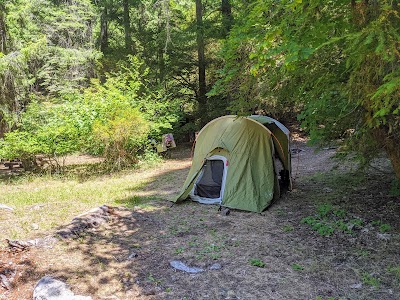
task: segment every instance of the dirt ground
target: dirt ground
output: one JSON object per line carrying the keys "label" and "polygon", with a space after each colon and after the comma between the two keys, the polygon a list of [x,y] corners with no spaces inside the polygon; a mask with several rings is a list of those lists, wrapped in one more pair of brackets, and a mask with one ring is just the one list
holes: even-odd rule
{"label": "dirt ground", "polygon": [[[220,213],[217,206],[207,206],[188,201],[171,207],[171,202],[156,200],[131,209],[119,208],[107,224],[78,235],[74,238],[60,241],[50,247],[40,247],[20,252],[0,250],[0,273],[14,278],[9,291],[0,285],[0,299],[31,299],[35,284],[43,275],[49,275],[67,282],[74,292],[81,295],[89,295],[96,299],[281,299],[368,299],[391,300],[400,299],[400,198],[388,195],[393,177],[375,168],[364,175],[349,167],[330,159],[335,153],[336,149],[327,149],[316,152],[298,137],[293,146],[293,164],[294,190],[286,193],[268,209],[261,214],[233,210],[226,217]],[[154,175],[150,184],[144,187],[139,196],[153,195],[155,199],[172,199],[179,189],[190,167],[190,149],[173,154]],[[202,268],[204,272],[191,274],[176,270],[169,265],[172,260],[179,260],[190,266]],[[329,234],[319,231],[327,228],[335,229]]]}

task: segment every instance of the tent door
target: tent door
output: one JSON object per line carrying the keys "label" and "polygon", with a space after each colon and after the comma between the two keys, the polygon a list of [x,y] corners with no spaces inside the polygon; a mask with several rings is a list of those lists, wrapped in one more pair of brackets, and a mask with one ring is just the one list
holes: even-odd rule
{"label": "tent door", "polygon": [[219,155],[215,155],[207,158],[191,192],[190,195],[192,199],[201,203],[211,204],[220,203],[222,199],[225,187],[225,182],[227,170],[227,161],[225,157]]}

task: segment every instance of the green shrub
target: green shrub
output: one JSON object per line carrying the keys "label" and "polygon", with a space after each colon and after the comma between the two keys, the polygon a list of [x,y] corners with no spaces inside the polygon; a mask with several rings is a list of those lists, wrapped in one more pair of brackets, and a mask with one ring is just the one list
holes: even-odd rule
{"label": "green shrub", "polygon": [[21,159],[26,170],[33,170],[40,167],[36,160],[36,156],[40,154],[45,156],[46,160],[54,170],[61,170],[63,166],[64,157],[68,154],[78,151],[80,148],[80,142],[83,137],[85,132],[80,130],[76,113],[76,109],[69,103],[59,104],[45,103],[40,103],[35,101],[29,105],[26,111],[21,115],[21,119],[18,130],[7,133],[1,141],[0,157],[10,159],[18,158]]}
{"label": "green shrub", "polygon": [[103,121],[98,120],[94,123],[93,132],[95,139],[104,146],[102,153],[107,163],[113,164],[118,169],[137,162],[138,154],[139,152],[147,142],[149,130],[149,124],[136,109],[126,109],[114,112],[112,117]]}
{"label": "green shrub", "polygon": [[[170,96],[163,88],[149,88],[145,79],[148,70],[142,68],[143,63],[137,57],[130,57],[127,66],[121,66],[121,72],[114,74],[108,74],[104,83],[97,80],[92,80],[91,85],[80,93],[76,91],[51,100],[35,97],[20,116],[16,131],[7,134],[0,142],[2,146],[0,152],[1,158],[19,158],[25,160],[24,167],[34,169],[39,167],[36,162],[36,155],[44,155],[53,169],[62,170],[65,156],[76,152],[87,153],[104,156],[107,165],[117,169],[137,163],[139,154],[143,154],[148,146],[150,138],[160,139],[162,134],[172,131],[173,125],[178,123],[180,119],[180,113],[179,101]],[[148,154],[140,157],[150,157]]]}

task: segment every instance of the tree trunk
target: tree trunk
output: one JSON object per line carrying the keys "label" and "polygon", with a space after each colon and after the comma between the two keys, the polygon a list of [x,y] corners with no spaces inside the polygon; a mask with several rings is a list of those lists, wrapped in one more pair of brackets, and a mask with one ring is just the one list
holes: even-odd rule
{"label": "tree trunk", "polygon": [[7,47],[6,43],[7,41],[7,33],[5,21],[5,17],[4,12],[5,12],[5,8],[3,4],[0,4],[0,52],[5,53],[7,52]]}
{"label": "tree trunk", "polygon": [[130,24],[129,5],[129,0],[123,0],[123,20],[125,35],[125,48],[128,52],[132,51],[131,29]]}
{"label": "tree trunk", "polygon": [[374,131],[374,137],[379,145],[381,145],[387,154],[390,160],[397,178],[400,179],[400,137],[396,132],[393,134],[388,134],[387,128],[379,128]]}
{"label": "tree trunk", "polygon": [[163,30],[165,26],[165,23],[161,21],[163,19],[162,14],[162,7],[160,6],[158,15],[159,19],[158,30],[158,46],[157,44],[158,50],[157,54],[159,74],[158,75],[159,82],[161,85],[164,81],[165,67],[164,52],[164,48],[165,48],[162,42],[162,38],[161,38]]}
{"label": "tree trunk", "polygon": [[197,24],[196,33],[197,41],[198,63],[198,75],[199,83],[198,104],[199,106],[198,111],[200,119],[201,126],[205,125],[207,118],[207,108],[206,85],[206,66],[204,50],[205,47],[204,42],[204,37],[203,18],[202,0],[196,0],[196,26]]}
{"label": "tree trunk", "polygon": [[221,3],[222,23],[222,33],[223,37],[226,37],[228,34],[233,24],[233,20],[232,11],[230,0],[222,0]]}
{"label": "tree trunk", "polygon": [[106,8],[104,8],[102,13],[100,17],[100,44],[100,49],[103,53],[107,51],[109,45],[108,38],[108,9]]}

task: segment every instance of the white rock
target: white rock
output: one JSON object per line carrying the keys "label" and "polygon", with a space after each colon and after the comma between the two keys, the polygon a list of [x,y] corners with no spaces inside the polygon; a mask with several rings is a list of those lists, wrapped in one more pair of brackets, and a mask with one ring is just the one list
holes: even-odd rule
{"label": "white rock", "polygon": [[0,204],[0,209],[5,209],[6,210],[13,211],[14,209],[13,208],[3,204]]}
{"label": "white rock", "polygon": [[221,264],[217,263],[212,264],[209,268],[211,270],[218,270],[222,268]]}
{"label": "white rock", "polygon": [[33,294],[33,300],[92,300],[92,298],[88,296],[84,296],[76,295],[71,291],[65,283],[59,280],[53,278],[49,276],[45,276],[39,280],[35,287]]}
{"label": "white rock", "polygon": [[386,233],[377,233],[377,237],[382,240],[387,241],[389,241],[391,237],[391,235]]}
{"label": "white rock", "polygon": [[350,288],[355,289],[361,289],[363,284],[361,283],[356,283],[358,284],[354,284],[350,286]]}
{"label": "white rock", "polygon": [[183,271],[189,273],[199,273],[204,271],[203,269],[195,267],[190,267],[183,263],[184,262],[178,261],[171,261],[170,263],[171,267],[175,268],[175,269]]}

